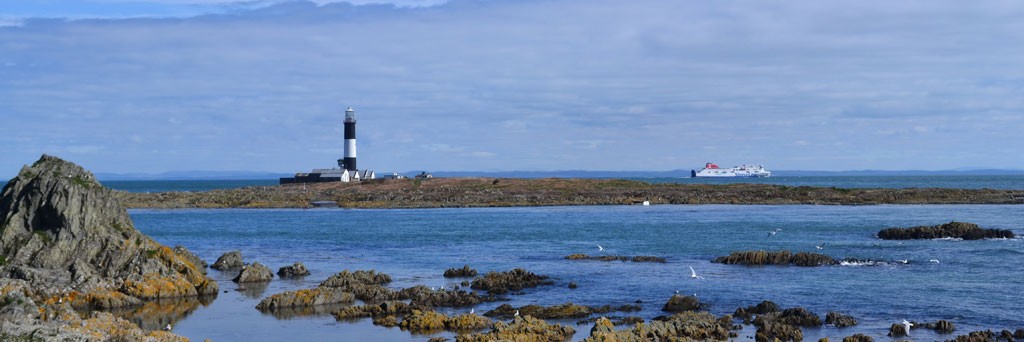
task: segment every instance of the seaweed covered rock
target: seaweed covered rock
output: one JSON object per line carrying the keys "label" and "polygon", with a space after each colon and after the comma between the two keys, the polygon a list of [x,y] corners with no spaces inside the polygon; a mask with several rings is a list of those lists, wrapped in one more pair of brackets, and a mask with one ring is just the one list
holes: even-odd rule
{"label": "seaweed covered rock", "polygon": [[412,287],[400,290],[397,294],[399,299],[409,299],[411,303],[431,307],[464,307],[476,305],[483,302],[495,300],[493,296],[484,297],[474,293],[461,290],[432,289],[422,285]]}
{"label": "seaweed covered rock", "polygon": [[781,307],[771,301],[765,300],[760,303],[754,306],[749,306],[745,308],[737,308],[733,315],[738,318],[749,319],[753,317],[753,315],[760,315],[769,313],[773,312],[777,312],[781,311]]}
{"label": "seaweed covered rock", "polygon": [[947,238],[957,238],[967,240],[975,240],[987,238],[1014,238],[1015,236],[1013,232],[1009,230],[991,229],[982,229],[978,225],[971,223],[951,221],[951,222],[943,224],[931,226],[918,226],[906,228],[892,228],[884,229],[878,232],[878,238],[886,240],[928,239]]}
{"label": "seaweed covered rock", "polygon": [[218,258],[210,268],[217,270],[222,271],[240,268],[244,266],[242,255],[240,251],[231,251],[223,254]]}
{"label": "seaweed covered rock", "polygon": [[400,315],[406,315],[412,313],[413,310],[427,311],[429,308],[421,306],[411,305],[401,301],[388,301],[378,304],[372,304],[357,306],[352,306],[341,309],[334,313],[334,317],[338,320],[342,320],[355,319],[367,317],[376,317]]}
{"label": "seaweed covered rock", "polygon": [[467,265],[465,265],[461,268],[450,268],[445,271],[443,275],[445,278],[468,277],[474,277],[478,275],[478,272],[474,269],[471,268]]}
{"label": "seaweed covered rock", "polygon": [[261,311],[271,311],[283,308],[289,308],[333,304],[349,304],[353,302],[355,298],[351,293],[346,292],[339,288],[320,287],[312,289],[303,289],[275,294],[262,300],[255,308]]}
{"label": "seaweed covered rock", "polygon": [[413,310],[410,314],[406,315],[398,325],[404,330],[408,330],[417,333],[431,333],[440,331],[444,329],[447,317],[443,314],[434,311],[426,310],[428,311]]}
{"label": "seaweed covered rock", "polygon": [[272,271],[266,266],[257,262],[256,262],[251,265],[244,266],[238,275],[232,280],[237,283],[269,282],[273,277]]}
{"label": "seaweed covered rock", "polygon": [[358,270],[354,272],[344,270],[341,272],[333,275],[321,283],[319,286],[326,287],[340,287],[344,288],[353,286],[354,285],[384,285],[390,283],[392,280],[389,275],[382,273],[378,273],[374,270]]}
{"label": "seaweed covered rock", "polygon": [[825,323],[830,324],[838,328],[853,326],[858,324],[858,321],[854,318],[850,316],[835,312],[830,311],[826,315]]}
{"label": "seaweed covered rock", "polygon": [[636,324],[631,328],[620,330],[614,330],[607,319],[598,321],[592,329],[590,336],[583,340],[588,342],[609,341],[633,342],[648,341],[721,341],[728,340],[730,336],[729,326],[724,324],[712,314],[705,312],[696,312],[688,311],[679,313],[665,319],[652,321],[648,324]]}
{"label": "seaweed covered rock", "polygon": [[566,255],[565,259],[570,260],[585,260],[608,261],[616,261],[649,262],[665,263],[666,259],[662,257],[652,256],[632,256],[634,257],[619,255],[608,255],[592,256],[580,253]]}
{"label": "seaweed covered rock", "polygon": [[758,326],[755,336],[755,341],[761,342],[776,341],[803,341],[803,334],[801,329],[797,326],[775,322],[771,322]]}
{"label": "seaweed covered rock", "polygon": [[489,332],[459,335],[455,338],[457,342],[479,342],[502,341],[563,341],[568,339],[576,332],[572,327],[555,324],[549,324],[543,320],[526,316],[519,316],[514,318],[511,323],[500,322],[496,322]]}
{"label": "seaweed covered rock", "polygon": [[506,319],[513,318],[517,311],[522,316],[528,315],[536,318],[545,319],[580,318],[586,317],[593,313],[592,308],[571,303],[565,303],[563,304],[546,307],[538,305],[528,305],[517,308],[507,304],[503,304],[494,309],[484,313],[484,316],[502,318]]}
{"label": "seaweed covered rock", "polygon": [[842,341],[845,342],[874,342],[874,339],[870,336],[860,333],[849,336],[845,337],[844,337]]}
{"label": "seaweed covered rock", "polygon": [[821,326],[822,322],[819,316],[812,312],[802,307],[788,308],[780,312],[774,312],[761,315],[754,320],[754,325],[761,326],[771,322],[796,326],[813,327]]}
{"label": "seaweed covered rock", "polygon": [[791,265],[808,267],[812,266],[835,265],[840,262],[826,255],[806,252],[793,253],[787,250],[779,251],[747,251],[733,252],[729,255],[716,258],[711,262],[727,264],[756,265]]}
{"label": "seaweed covered rock", "polygon": [[694,296],[684,296],[676,294],[671,297],[661,310],[663,311],[676,313],[686,311],[697,311],[706,305],[700,303],[698,299]]}
{"label": "seaweed covered rock", "polygon": [[292,265],[279,268],[277,273],[280,278],[293,278],[306,276],[310,274],[309,270],[301,262],[297,262]]}
{"label": "seaweed covered rock", "polygon": [[966,335],[960,335],[949,341],[960,342],[987,342],[995,340],[996,334],[989,330],[984,331],[977,331],[971,332]]}
{"label": "seaweed covered rock", "polygon": [[525,288],[536,287],[542,285],[550,285],[554,283],[546,276],[538,275],[521,268],[517,268],[510,271],[504,272],[489,272],[482,277],[474,279],[471,285],[472,289],[484,290],[494,294],[503,294],[512,291],[520,291]]}

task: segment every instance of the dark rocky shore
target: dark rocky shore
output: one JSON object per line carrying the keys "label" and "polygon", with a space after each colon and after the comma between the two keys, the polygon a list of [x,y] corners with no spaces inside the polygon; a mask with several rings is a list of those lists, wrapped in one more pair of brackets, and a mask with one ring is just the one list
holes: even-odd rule
{"label": "dark rocky shore", "polygon": [[405,179],[382,179],[353,183],[295,184],[197,192],[131,193],[117,192],[118,199],[129,208],[310,208],[315,201],[332,201],[345,208],[415,208],[592,205],[625,205],[649,200],[651,204],[811,204],[834,205],[909,204],[1024,204],[1024,190],[960,189],[847,189],[827,187],[797,187],[763,184],[729,184],[725,185],[653,183],[627,180],[587,179],[505,179],[483,178],[444,178],[423,180]]}

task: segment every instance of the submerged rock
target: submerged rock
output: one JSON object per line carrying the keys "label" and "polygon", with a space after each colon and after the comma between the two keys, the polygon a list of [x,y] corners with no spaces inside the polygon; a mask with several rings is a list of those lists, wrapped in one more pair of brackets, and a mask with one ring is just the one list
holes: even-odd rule
{"label": "submerged rock", "polygon": [[891,228],[882,230],[878,232],[878,238],[887,240],[926,239],[949,238],[957,238],[967,240],[975,240],[987,238],[1014,238],[1015,236],[1013,232],[1009,230],[991,229],[982,229],[978,225],[971,223],[953,221],[948,223],[931,226],[918,226],[906,228]]}
{"label": "submerged rock", "polygon": [[554,283],[546,276],[538,275],[521,268],[517,268],[507,272],[489,272],[482,277],[474,279],[471,284],[472,289],[484,290],[494,294],[503,294],[512,291],[519,291],[525,288],[536,287],[542,285],[550,285]]}
{"label": "submerged rock", "polygon": [[280,278],[292,278],[305,276],[310,274],[309,270],[300,262],[297,262],[292,265],[281,267],[277,273]]}
{"label": "submerged rock", "polygon": [[445,278],[466,277],[473,277],[477,276],[478,272],[474,269],[471,268],[467,265],[465,265],[461,268],[450,268],[445,271],[443,275]]}
{"label": "submerged rock", "polygon": [[608,255],[592,256],[580,253],[572,254],[565,257],[565,259],[572,260],[586,260],[609,261],[617,261],[648,262],[666,263],[666,259],[662,257],[650,256],[636,256]]}
{"label": "submerged rock", "polygon": [[734,316],[745,319],[749,319],[753,317],[753,315],[760,315],[769,313],[774,312],[778,312],[782,309],[775,303],[771,301],[765,300],[755,306],[749,306],[745,308],[737,308],[734,313]]}
{"label": "submerged rock", "polygon": [[232,251],[224,254],[220,256],[210,268],[222,271],[240,268],[244,266],[243,258],[240,251]]}
{"label": "submerged rock", "polygon": [[874,339],[870,336],[860,333],[849,336],[845,337],[844,337],[842,341],[845,342],[874,342]]}
{"label": "submerged rock", "polygon": [[733,252],[728,256],[717,257],[711,262],[727,264],[758,265],[784,265],[807,266],[835,265],[840,262],[826,255],[806,252],[793,253],[787,250],[779,251],[762,251],[747,251]]}
{"label": "submerged rock", "polygon": [[238,275],[233,280],[234,282],[239,283],[268,282],[271,281],[273,277],[273,273],[268,267],[257,262],[256,262],[251,265],[244,266]]}

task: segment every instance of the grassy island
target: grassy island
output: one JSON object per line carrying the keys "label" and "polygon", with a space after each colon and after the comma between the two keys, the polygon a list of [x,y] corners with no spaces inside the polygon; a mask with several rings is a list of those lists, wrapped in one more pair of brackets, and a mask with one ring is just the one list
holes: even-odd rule
{"label": "grassy island", "polygon": [[913,204],[1024,204],[1024,190],[921,188],[898,189],[791,186],[764,184],[702,184],[650,183],[641,181],[614,179],[566,179],[556,178],[534,179],[498,178],[437,178],[433,179],[381,179],[352,183],[323,183],[262,186],[200,192],[131,193],[118,191],[116,196],[128,208],[309,208],[314,201],[332,201],[345,208],[409,208],[610,205],[632,204],[648,200],[652,204],[774,204],[779,205],[802,204],[836,205]]}

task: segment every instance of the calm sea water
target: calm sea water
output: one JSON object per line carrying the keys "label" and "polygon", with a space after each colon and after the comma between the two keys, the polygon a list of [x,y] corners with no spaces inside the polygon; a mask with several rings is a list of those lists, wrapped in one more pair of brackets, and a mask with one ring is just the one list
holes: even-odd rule
{"label": "calm sea water", "polygon": [[[975,222],[985,227],[1008,229],[1024,235],[1023,206],[986,205],[774,206],[703,205],[662,205],[658,206],[605,206],[510,208],[357,210],[336,209],[282,210],[129,210],[137,228],[165,245],[183,245],[211,263],[224,252],[241,249],[246,262],[257,261],[276,269],[300,260],[314,273],[302,280],[275,280],[265,287],[241,289],[229,279],[236,275],[210,270],[223,291],[215,301],[178,310],[187,314],[170,317],[175,332],[195,340],[233,341],[336,340],[422,341],[432,336],[414,335],[397,329],[372,326],[371,321],[337,322],[329,315],[273,317],[253,309],[260,299],[279,292],[313,287],[332,274],[343,270],[372,269],[391,274],[394,287],[449,285],[459,281],[442,278],[444,269],[468,265],[481,271],[504,271],[519,267],[553,277],[555,284],[509,296],[511,305],[574,303],[588,305],[621,305],[642,301],[642,312],[617,314],[654,318],[674,291],[696,295],[718,316],[767,299],[786,307],[804,306],[822,316],[832,309],[859,318],[861,325],[842,329],[828,327],[804,329],[808,341],[827,336],[834,339],[862,332],[884,341],[889,324],[905,319],[920,321],[952,320],[960,333],[982,329],[1023,328],[1024,239],[968,241],[934,240],[894,242],[876,239],[875,232],[886,227],[939,224],[953,220]],[[710,259],[733,251],[754,249],[812,251],[824,242],[822,253],[838,258],[872,259],[887,262],[880,266],[778,267],[750,267],[710,263]],[[571,253],[601,254],[596,245],[604,245],[606,254],[661,256],[669,261],[663,264],[564,260]],[[915,339],[932,340],[949,338],[922,329],[913,331]],[[587,337],[591,324],[575,326],[575,320],[563,322],[578,329],[574,341]],[[500,304],[484,303],[475,308],[479,314]],[[690,266],[707,279],[690,279]],[[750,327],[741,332],[741,340],[754,334]],[[778,228],[784,230],[769,239],[767,232]],[[577,289],[566,288],[569,281],[579,284]],[[892,261],[907,258],[907,265]],[[469,308],[447,311],[466,312]]]}

